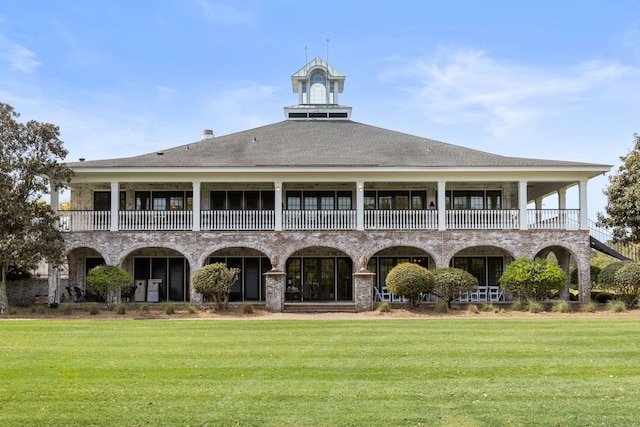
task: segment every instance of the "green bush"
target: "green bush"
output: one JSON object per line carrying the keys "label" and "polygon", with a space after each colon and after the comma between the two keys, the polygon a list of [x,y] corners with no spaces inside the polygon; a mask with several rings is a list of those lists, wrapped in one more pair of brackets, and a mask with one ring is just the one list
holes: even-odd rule
{"label": "green bush", "polygon": [[438,301],[434,306],[434,310],[436,313],[445,314],[449,312],[450,308],[449,304],[445,301]]}
{"label": "green bush", "polygon": [[113,300],[119,295],[121,291],[127,288],[131,285],[132,279],[128,272],[118,266],[101,265],[91,269],[86,278],[86,286],[87,290],[98,293],[104,300],[109,309]]}
{"label": "green bush", "polygon": [[119,304],[116,309],[116,314],[121,315],[122,315],[126,314],[126,306],[123,304]]}
{"label": "green bush", "polygon": [[611,300],[607,302],[606,307],[607,310],[611,312],[624,312],[627,310],[627,306],[625,302],[624,301],[615,299],[616,300]]}
{"label": "green bush", "polygon": [[596,312],[597,308],[597,304],[593,301],[589,301],[588,303],[582,305],[581,310],[581,312],[592,312],[590,313]]}
{"label": "green bush", "polygon": [[64,304],[60,304],[58,308],[59,312],[60,312],[65,315],[71,315],[73,312],[73,308],[71,304],[67,303],[62,303]]}
{"label": "green bush", "polygon": [[511,307],[510,306],[511,311],[523,311],[525,307],[524,306],[524,305],[520,299],[517,299],[512,302]]}
{"label": "green bush", "polygon": [[375,308],[375,311],[383,313],[386,313],[391,312],[391,308],[389,303],[387,302],[381,302],[383,303],[379,303]]}
{"label": "green bush", "polygon": [[447,267],[434,270],[435,280],[435,285],[431,293],[437,296],[440,300],[446,301],[450,308],[452,301],[458,298],[462,295],[477,288],[478,284],[478,279],[468,272],[459,268]]}
{"label": "green bush", "polygon": [[175,314],[175,305],[172,303],[167,303],[163,305],[163,309],[164,313],[168,315],[172,315]]}
{"label": "green bush", "polygon": [[[592,287],[599,283],[599,276],[602,269],[599,267],[591,264],[590,269],[590,275]],[[570,283],[574,285],[578,284],[578,268],[572,268],[570,274]]]}
{"label": "green bush", "polygon": [[482,306],[482,311],[487,312],[499,313],[499,308],[493,304],[491,303],[484,303]]}
{"label": "green bush", "polygon": [[194,314],[198,312],[197,308],[192,305],[186,305],[185,308],[186,311],[191,314]]}
{"label": "green bush", "polygon": [[99,314],[100,310],[98,305],[97,303],[93,303],[88,306],[88,311],[90,315],[95,315]]}
{"label": "green bush", "polygon": [[201,294],[210,300],[215,302],[218,309],[228,309],[228,300],[231,287],[237,279],[240,270],[236,268],[229,269],[224,263],[214,263],[199,268],[194,274],[192,278],[192,284],[194,291]]}
{"label": "green bush", "polygon": [[524,298],[530,300],[541,300],[549,298],[563,290],[567,282],[567,278],[564,272],[558,265],[551,263],[544,259],[538,258],[531,261],[524,257],[520,257],[510,263],[499,280],[500,285],[503,289],[511,291],[519,298]]}
{"label": "green bush", "polygon": [[602,269],[599,275],[599,283],[605,287],[609,288],[615,284],[615,276],[618,270],[630,261],[618,261],[612,263],[608,265]]}
{"label": "green bush", "polygon": [[6,310],[6,314],[9,315],[14,315],[18,314],[18,309],[16,306],[10,305],[9,305]]}
{"label": "green bush", "polygon": [[527,311],[530,313],[541,313],[545,311],[544,306],[541,302],[535,301],[529,301],[527,305]]}
{"label": "green bush", "polygon": [[140,306],[139,311],[143,312],[144,313],[148,313],[149,311],[149,307],[147,303],[145,303]]}
{"label": "green bush", "polygon": [[605,303],[613,299],[615,299],[615,295],[613,293],[606,291],[599,290],[595,290],[591,292],[591,300],[592,300],[598,303]]}
{"label": "green bush", "polygon": [[407,262],[398,264],[391,270],[387,276],[385,283],[389,291],[393,294],[407,298],[412,306],[416,307],[420,304],[422,294],[431,293],[435,285],[435,275],[427,269],[417,264]]}
{"label": "green bush", "polygon": [[552,307],[552,311],[558,313],[569,313],[572,311],[569,302],[565,301],[556,301]]}
{"label": "green bush", "polygon": [[616,271],[614,278],[614,284],[609,286],[615,291],[619,298],[626,304],[628,308],[633,308],[638,302],[640,290],[640,262],[627,262]]}
{"label": "green bush", "polygon": [[242,313],[245,314],[254,314],[255,312],[254,308],[252,304],[244,304],[242,308]]}
{"label": "green bush", "polygon": [[[43,305],[37,304],[32,306],[31,307],[31,311],[33,314],[37,314],[40,315],[45,313],[45,308]],[[17,308],[15,309],[16,313],[13,314],[17,314]]]}

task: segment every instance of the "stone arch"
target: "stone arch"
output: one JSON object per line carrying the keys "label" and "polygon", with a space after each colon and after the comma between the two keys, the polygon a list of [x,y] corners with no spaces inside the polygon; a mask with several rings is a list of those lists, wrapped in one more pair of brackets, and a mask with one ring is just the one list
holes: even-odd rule
{"label": "stone arch", "polygon": [[271,260],[273,256],[271,249],[259,244],[243,244],[239,241],[237,245],[230,245],[226,243],[214,245],[202,249],[195,265],[194,268],[199,268],[207,264],[207,259],[217,253],[223,251],[242,250],[246,250],[258,253],[265,257],[269,258]]}
{"label": "stone arch", "polygon": [[116,265],[121,266],[124,261],[135,252],[148,249],[148,250],[159,249],[170,250],[178,253],[188,261],[190,266],[194,266],[195,264],[192,254],[186,248],[179,245],[171,244],[159,244],[161,245],[150,244],[146,242],[137,242],[130,245],[117,256]]}
{"label": "stone arch", "polygon": [[[563,245],[555,244],[540,248],[534,255],[532,258],[542,258],[547,259],[550,254],[554,255],[558,264],[566,274],[567,278],[567,282],[565,288],[560,295],[561,299],[569,300],[571,299],[570,290],[570,271],[571,257],[577,262],[577,258],[572,250]],[[584,276],[581,276],[581,271],[578,267],[578,282],[580,283]],[[588,274],[590,282],[590,266],[589,269]]]}
{"label": "stone arch", "polygon": [[474,252],[478,253],[479,255],[483,252],[488,255],[500,252],[508,258],[512,260],[516,258],[516,256],[512,249],[493,245],[479,245],[476,244],[472,245],[460,245],[451,249],[442,256],[443,265],[439,265],[438,267],[448,267],[453,259],[456,255]]}

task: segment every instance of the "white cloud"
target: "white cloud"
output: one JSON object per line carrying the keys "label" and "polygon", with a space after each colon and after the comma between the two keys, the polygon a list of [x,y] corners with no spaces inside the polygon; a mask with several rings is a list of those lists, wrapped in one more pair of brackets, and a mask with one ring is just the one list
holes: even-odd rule
{"label": "white cloud", "polygon": [[35,53],[25,47],[11,41],[0,35],[0,61],[6,62],[13,70],[26,73],[32,73],[41,63],[37,61]]}
{"label": "white cloud", "polygon": [[557,114],[604,86],[638,73],[635,69],[617,64],[600,61],[589,61],[567,68],[550,68],[517,64],[492,58],[485,51],[470,49],[450,49],[440,48],[432,58],[409,59],[385,72],[381,77],[386,82],[398,80],[409,96],[411,106],[418,108],[433,121],[443,124],[454,124],[474,122],[479,123],[494,135],[499,136],[545,117]]}

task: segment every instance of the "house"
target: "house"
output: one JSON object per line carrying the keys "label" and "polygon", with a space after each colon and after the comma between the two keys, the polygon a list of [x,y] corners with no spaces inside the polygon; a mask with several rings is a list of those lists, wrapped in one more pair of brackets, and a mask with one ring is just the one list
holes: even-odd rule
{"label": "house", "polygon": [[[219,137],[206,129],[199,141],[134,157],[69,163],[76,174],[70,184],[71,210],[61,212],[60,224],[65,234],[70,283],[82,287],[89,268],[104,263],[121,266],[131,273],[136,283],[136,299],[154,301],[201,302],[190,286],[191,273],[210,262],[223,262],[242,271],[233,287],[230,300],[265,303],[270,311],[282,311],[288,298],[305,301],[353,303],[358,311],[371,309],[374,297],[380,294],[387,274],[399,262],[410,261],[429,268],[453,266],[467,270],[479,279],[478,293],[461,297],[485,302],[510,297],[497,291],[498,279],[509,262],[519,256],[534,257],[553,253],[567,271],[572,257],[576,262],[580,279],[579,300],[589,300],[590,281],[587,188],[589,179],[608,171],[611,166],[578,162],[505,157],[351,121],[351,108],[339,103],[346,76],[318,57],[290,76],[294,93],[298,95],[298,104],[284,109],[284,121]],[[579,206],[567,207],[566,189],[578,185]],[[559,209],[542,209],[542,197],[557,195]],[[147,285],[153,286],[154,294],[144,294]]]}

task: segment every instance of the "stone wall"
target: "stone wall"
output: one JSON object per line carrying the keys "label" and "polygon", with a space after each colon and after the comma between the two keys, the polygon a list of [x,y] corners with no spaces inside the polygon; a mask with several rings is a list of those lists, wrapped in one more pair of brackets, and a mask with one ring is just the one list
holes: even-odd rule
{"label": "stone wall", "polygon": [[34,303],[36,296],[48,295],[48,282],[47,278],[30,278],[28,279],[24,279],[13,281],[7,281],[7,292],[9,304],[15,306],[30,306]]}

